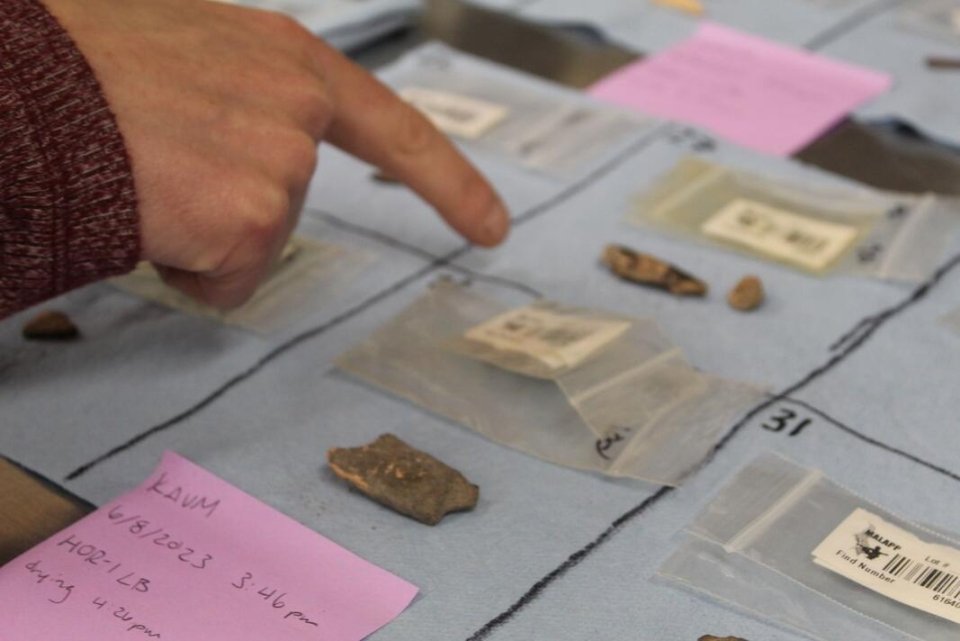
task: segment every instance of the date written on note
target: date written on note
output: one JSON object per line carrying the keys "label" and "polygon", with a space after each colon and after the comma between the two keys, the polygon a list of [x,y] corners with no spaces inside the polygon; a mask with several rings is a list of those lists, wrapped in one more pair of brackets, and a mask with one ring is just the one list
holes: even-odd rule
{"label": "date written on note", "polygon": [[0,568],[0,603],[12,605],[0,631],[17,641],[48,641],[57,637],[74,641],[108,641],[139,638],[178,641],[209,639],[298,641],[320,639],[361,640],[399,615],[411,602],[418,589],[403,580],[367,562],[175,454],[167,453],[155,472],[143,484]]}

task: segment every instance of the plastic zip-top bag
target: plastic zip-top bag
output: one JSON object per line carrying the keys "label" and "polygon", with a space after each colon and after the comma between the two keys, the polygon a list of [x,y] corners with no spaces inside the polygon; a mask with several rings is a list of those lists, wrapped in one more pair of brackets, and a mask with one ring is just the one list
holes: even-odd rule
{"label": "plastic zip-top bag", "polygon": [[774,455],[766,455],[744,469],[727,484],[688,530],[690,537],[664,564],[658,574],[786,625],[790,625],[823,640],[836,640],[850,627],[875,629],[878,638],[902,638],[894,630],[922,641],[954,641],[960,634],[960,542],[899,518],[824,477],[818,470],[808,469]]}
{"label": "plastic zip-top bag", "polygon": [[[647,382],[656,389],[657,406],[631,417],[629,423],[598,429],[588,424],[568,400],[556,381],[516,373],[451,349],[451,344],[474,328],[507,312],[505,306],[444,279],[364,342],[342,355],[336,362],[341,369],[369,383],[474,430],[492,440],[556,464],[618,476],[637,478],[667,485],[679,484],[705,457],[727,428],[762,398],[758,389],[699,373],[684,362],[676,350],[668,350],[674,366],[693,379],[678,386],[659,370]],[[638,397],[644,395],[646,381],[634,380]],[[617,348],[612,346],[592,356],[598,359]],[[628,329],[619,339],[631,336]],[[639,326],[653,327],[641,321]]]}
{"label": "plastic zip-top bag", "polygon": [[400,95],[420,110],[447,134],[468,145],[500,155],[529,168],[551,175],[564,177],[582,170],[627,140],[648,129],[652,121],[593,101],[574,92],[456,51],[439,43],[429,43],[409,54],[386,73],[385,77]]}
{"label": "plastic zip-top bag", "polygon": [[115,286],[124,291],[180,311],[264,334],[280,331],[313,312],[334,290],[347,286],[355,275],[373,260],[373,255],[299,234],[288,242],[267,278],[248,302],[234,310],[222,311],[199,302],[167,286],[149,263],[140,263],[132,273],[109,281]]}
{"label": "plastic zip-top bag", "polygon": [[629,217],[630,222],[662,229],[709,244],[780,263],[811,274],[847,273],[913,282],[923,280],[938,266],[952,236],[956,234],[960,217],[953,203],[930,195],[918,196],[784,182],[689,156],[681,161],[649,190],[636,199]]}
{"label": "plastic zip-top bag", "polygon": [[953,0],[912,0],[901,6],[898,12],[898,23],[901,27],[923,35],[936,37],[954,44],[960,44],[960,4]]}

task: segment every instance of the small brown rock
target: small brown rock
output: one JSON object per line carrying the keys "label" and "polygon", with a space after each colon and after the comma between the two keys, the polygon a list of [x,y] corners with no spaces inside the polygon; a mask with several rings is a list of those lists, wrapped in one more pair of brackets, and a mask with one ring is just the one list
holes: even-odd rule
{"label": "small brown rock", "polygon": [[741,279],[733,289],[729,293],[727,299],[730,306],[735,309],[741,311],[752,311],[758,307],[763,303],[765,296],[763,285],[761,280],[757,277],[752,275],[748,275]]}
{"label": "small brown rock", "polygon": [[328,462],[334,473],[370,498],[398,512],[430,525],[436,525],[447,513],[472,509],[478,501],[478,486],[469,483],[461,473],[429,455],[411,447],[392,434],[383,434],[370,444],[355,448],[331,448],[327,454]]}
{"label": "small brown rock", "polygon": [[22,334],[26,339],[35,340],[61,341],[79,338],[79,330],[65,313],[57,311],[48,310],[40,313],[25,324],[22,330]]}
{"label": "small brown rock", "polygon": [[699,279],[667,262],[653,256],[636,252],[624,246],[616,245],[608,245],[604,250],[602,261],[615,275],[629,281],[662,289],[679,296],[705,296],[708,290],[706,283]]}
{"label": "small brown rock", "polygon": [[702,635],[697,641],[745,641],[747,640],[737,637],[730,636],[724,637],[719,637],[711,635]]}
{"label": "small brown rock", "polygon": [[926,64],[928,68],[940,70],[960,70],[960,58],[950,57],[930,56],[926,58]]}

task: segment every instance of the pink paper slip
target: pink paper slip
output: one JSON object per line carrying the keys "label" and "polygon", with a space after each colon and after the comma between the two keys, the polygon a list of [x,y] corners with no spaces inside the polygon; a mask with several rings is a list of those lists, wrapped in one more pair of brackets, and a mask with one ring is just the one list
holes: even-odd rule
{"label": "pink paper slip", "polygon": [[589,93],[595,97],[649,114],[702,126],[721,137],[746,147],[777,155],[789,155],[801,149],[859,105],[889,89],[892,80],[889,75],[829,59],[806,51],[785,46],[713,23],[703,23],[695,35],[660,53],[616,71],[591,87]]}
{"label": "pink paper slip", "polygon": [[0,569],[0,641],[102,641],[152,639],[167,641],[359,641],[391,621],[408,606],[418,591],[414,586],[371,564],[244,493],[174,453],[167,452],[158,468],[141,486],[91,514]]}

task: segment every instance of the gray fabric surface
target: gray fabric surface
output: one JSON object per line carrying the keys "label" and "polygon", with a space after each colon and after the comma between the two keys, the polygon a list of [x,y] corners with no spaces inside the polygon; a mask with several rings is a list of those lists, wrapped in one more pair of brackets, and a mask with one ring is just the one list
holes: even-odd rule
{"label": "gray fabric surface", "polygon": [[898,12],[892,9],[876,15],[821,49],[823,54],[888,72],[894,77],[894,85],[890,92],[863,106],[857,112],[858,116],[869,117],[897,116],[906,119],[933,136],[954,143],[960,141],[960,111],[956,108],[957,98],[960,94],[960,74],[955,70],[940,71],[929,69],[924,60],[929,56],[940,56],[948,58],[960,58],[960,36],[956,41],[942,40],[905,28],[898,18]]}

